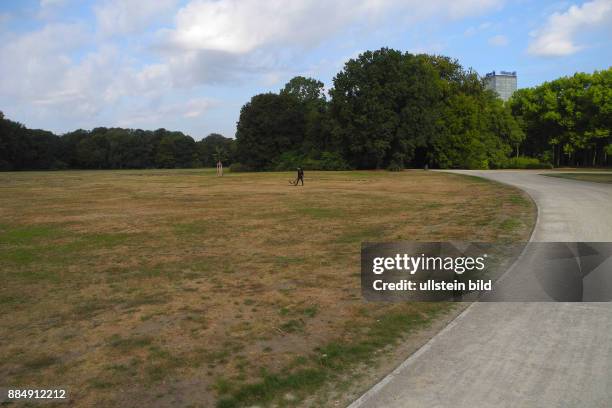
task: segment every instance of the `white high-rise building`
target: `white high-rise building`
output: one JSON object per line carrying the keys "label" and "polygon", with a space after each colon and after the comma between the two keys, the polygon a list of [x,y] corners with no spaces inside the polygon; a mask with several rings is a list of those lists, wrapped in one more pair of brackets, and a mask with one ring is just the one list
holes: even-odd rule
{"label": "white high-rise building", "polygon": [[517,76],[516,71],[511,72],[505,71],[501,71],[498,73],[494,71],[490,73],[487,73],[484,79],[486,88],[495,91],[499,95],[502,100],[507,101],[517,89]]}

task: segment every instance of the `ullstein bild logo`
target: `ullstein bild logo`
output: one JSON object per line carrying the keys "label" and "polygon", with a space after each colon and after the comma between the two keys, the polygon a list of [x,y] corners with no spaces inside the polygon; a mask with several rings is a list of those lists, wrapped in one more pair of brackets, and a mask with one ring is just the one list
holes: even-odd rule
{"label": "ullstein bild logo", "polygon": [[365,299],[371,301],[519,301],[606,302],[612,300],[612,243],[604,242],[574,243],[558,242],[510,244],[504,243],[436,242],[396,242],[392,243],[363,243],[361,254],[361,277],[362,293]]}

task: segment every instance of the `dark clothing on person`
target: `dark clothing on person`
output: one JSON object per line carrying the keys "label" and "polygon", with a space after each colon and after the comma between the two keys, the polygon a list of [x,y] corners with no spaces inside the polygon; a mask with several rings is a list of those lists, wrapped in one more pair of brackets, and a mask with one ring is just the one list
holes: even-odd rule
{"label": "dark clothing on person", "polygon": [[301,184],[304,185],[304,173],[302,169],[300,168],[298,168],[297,173],[296,186],[301,180]]}

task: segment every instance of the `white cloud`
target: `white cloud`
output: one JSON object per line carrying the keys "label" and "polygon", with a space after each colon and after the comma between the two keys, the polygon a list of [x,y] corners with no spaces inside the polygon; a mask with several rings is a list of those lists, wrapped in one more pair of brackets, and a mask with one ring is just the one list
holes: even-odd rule
{"label": "white cloud", "polygon": [[488,43],[493,46],[500,47],[506,46],[510,43],[507,37],[503,35],[496,35],[488,39]]}
{"label": "white cloud", "polygon": [[8,101],[17,106],[22,105],[34,110],[38,116],[59,116],[72,119],[86,119],[94,117],[107,108],[121,101],[124,96],[141,95],[145,97],[160,93],[169,87],[162,75],[156,75],[156,66],[150,66],[140,71],[134,68],[129,57],[123,55],[119,49],[111,44],[103,44],[89,52],[83,50],[93,42],[91,33],[82,24],[47,24],[44,28],[17,37],[13,36],[0,43],[0,55],[9,57],[0,59],[0,100]]}
{"label": "white cloud", "polygon": [[547,22],[543,27],[532,34],[535,38],[528,47],[528,52],[533,55],[542,56],[564,56],[574,54],[586,46],[577,43],[575,37],[581,33],[599,27],[612,25],[612,0],[594,0],[585,3],[580,6],[573,5],[564,12],[556,12],[549,16]]}
{"label": "white cloud", "polygon": [[[355,27],[363,27],[365,32],[373,32],[380,27],[415,23],[428,19],[440,21],[481,14],[500,6],[503,0],[456,0],[451,3],[445,0],[340,0],[333,2],[322,0],[267,1],[247,0],[189,0],[177,11],[178,0],[139,1],[135,0],[106,0],[93,7],[96,21],[65,24],[57,23],[58,12],[67,8],[67,0],[40,0],[40,9],[55,10],[51,20],[39,22],[44,27],[28,32],[0,33],[0,102],[24,113],[28,120],[39,119],[38,123],[61,123],[64,130],[88,124],[138,124],[148,127],[174,119],[184,123],[201,117],[218,105],[216,100],[192,95],[198,86],[249,80],[265,86],[278,86],[285,74],[297,70],[297,61],[306,49],[337,39],[337,35]],[[175,102],[180,94],[185,102]]]}
{"label": "white cloud", "polygon": [[372,21],[393,15],[410,20],[424,19],[435,15],[444,18],[459,18],[482,13],[501,4],[501,0],[458,0],[451,2],[436,0],[425,2],[414,0],[405,1],[393,0],[338,0],[333,2],[318,0],[298,0],[289,2],[281,0],[260,1],[256,0],[193,0],[180,10],[176,17],[176,28],[162,32],[171,45],[186,50],[210,50],[231,53],[247,53],[259,48],[280,44],[295,46],[309,46],[318,44],[332,34],[345,28],[350,23]]}
{"label": "white cloud", "polygon": [[107,0],[100,5],[94,6],[94,10],[97,20],[97,24],[98,28],[103,35],[109,35],[133,33],[143,30],[152,22],[161,17],[170,15],[176,6],[177,0],[157,0],[151,1],[129,0]]}
{"label": "white cloud", "polygon": [[220,105],[215,99],[199,97],[190,99],[185,102],[164,104],[157,101],[135,109],[131,109],[120,117],[117,122],[121,126],[131,127],[138,126],[152,127],[152,124],[163,127],[164,123],[177,118],[192,119],[198,118]]}
{"label": "white cloud", "polygon": [[40,7],[44,8],[46,7],[50,7],[63,5],[66,1],[67,0],[40,0]]}
{"label": "white cloud", "polygon": [[[456,19],[481,14],[492,9],[497,9],[501,7],[504,1],[496,0],[461,0],[452,2],[444,1],[433,1],[435,7],[448,7],[448,12],[450,17]],[[420,2],[415,2],[414,6],[421,4]]]}
{"label": "white cloud", "polygon": [[321,0],[296,0],[289,2],[282,0],[194,0],[189,2],[177,12],[174,27],[158,30],[156,47],[161,53],[163,61],[174,85],[180,86],[231,81],[254,74],[264,76],[264,82],[269,83],[270,72],[287,71],[283,63],[303,53],[305,49],[317,46],[350,27],[362,24],[370,30],[383,26],[414,23],[430,18],[445,20],[481,14],[501,6],[503,0],[456,0],[451,3],[444,0],[432,0],[425,2],[418,0],[339,0],[332,2]]}
{"label": "white cloud", "polygon": [[50,24],[39,30],[17,37],[11,36],[0,43],[0,53],[3,57],[0,61],[0,89],[2,94],[17,99],[31,100],[39,97],[57,86],[57,79],[63,76],[64,72],[72,66],[73,62],[70,56],[72,52],[87,41],[87,35],[82,24]]}
{"label": "white cloud", "polygon": [[207,98],[197,98],[187,101],[185,104],[177,106],[171,108],[170,112],[172,113],[176,112],[181,114],[185,118],[190,118],[199,117],[206,113],[209,110],[217,106],[217,102],[211,99]]}
{"label": "white cloud", "polygon": [[176,28],[165,32],[170,43],[179,48],[190,51],[200,50],[217,51],[240,54],[250,52],[262,46],[286,43],[303,45],[318,42],[356,16],[361,8],[359,4],[347,9],[342,7],[343,1],[327,3],[325,8],[322,3],[315,1],[296,1],[288,2],[280,0],[261,1],[255,0],[232,0],[210,1],[195,0],[191,2],[179,11],[176,18]]}

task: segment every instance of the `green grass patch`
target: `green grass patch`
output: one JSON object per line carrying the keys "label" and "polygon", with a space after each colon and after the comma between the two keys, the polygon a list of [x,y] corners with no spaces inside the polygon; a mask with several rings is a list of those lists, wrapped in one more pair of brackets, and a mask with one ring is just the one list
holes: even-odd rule
{"label": "green grass patch", "polygon": [[41,259],[41,255],[36,249],[26,248],[10,248],[12,249],[0,250],[0,253],[3,261],[9,263],[19,265],[26,265],[37,262]]}
{"label": "green grass patch", "polygon": [[0,244],[15,245],[28,245],[38,241],[53,239],[63,235],[64,231],[63,229],[55,225],[33,225],[31,226],[23,226],[5,230],[0,233]]}
{"label": "green grass patch", "polygon": [[172,354],[170,351],[156,346],[150,346],[149,353],[145,370],[147,378],[150,382],[158,382],[167,377],[178,368],[188,365],[189,361]]}
{"label": "green grass patch", "polygon": [[344,210],[337,208],[331,208],[309,207],[297,208],[296,211],[300,216],[307,216],[316,219],[328,219],[341,218],[346,216],[346,212]]}
{"label": "green grass patch", "polygon": [[188,223],[179,223],[173,225],[173,229],[176,235],[201,235],[205,234],[209,232],[214,228],[214,224],[209,220],[201,220]]}
{"label": "green grass patch", "polygon": [[388,230],[386,226],[382,225],[377,225],[373,226],[363,226],[351,227],[345,232],[338,237],[334,242],[341,244],[359,244],[363,241],[375,241],[381,239]]}
{"label": "green grass patch", "polygon": [[492,181],[483,177],[473,175],[465,174],[460,174],[462,175],[456,174],[456,176],[461,177],[465,177],[469,179],[470,181],[481,184],[487,184],[492,182]]}
{"label": "green grass patch", "polygon": [[61,267],[74,260],[82,257],[85,252],[90,254],[94,251],[109,249],[125,244],[134,237],[134,234],[116,233],[103,233],[77,234],[56,228],[43,227],[39,228],[28,228],[13,229],[2,235],[0,243],[8,243],[6,247],[0,246],[0,260],[17,266],[28,266],[36,263],[43,264],[45,268],[38,268],[30,274],[19,274],[19,278],[26,278],[45,279],[41,269],[47,269],[52,266]]}
{"label": "green grass patch", "polygon": [[274,261],[277,266],[286,267],[292,265],[298,265],[303,263],[306,259],[305,257],[285,256],[277,256],[274,260]]}
{"label": "green grass patch", "polygon": [[95,249],[101,249],[112,248],[127,243],[133,236],[132,234],[118,233],[97,233],[93,234],[79,234],[74,236],[74,241],[54,246],[54,252],[60,256],[70,256],[71,254]]}
{"label": "green grass patch", "polygon": [[115,334],[109,339],[108,344],[110,347],[118,350],[124,352],[148,346],[153,342],[153,338],[149,336],[136,336],[132,337],[124,338],[117,334]]}
{"label": "green grass patch", "polygon": [[299,400],[313,393],[316,389],[329,380],[335,378],[360,363],[368,362],[374,359],[375,352],[395,343],[403,336],[411,331],[425,326],[440,313],[448,311],[454,305],[447,303],[439,303],[432,307],[427,313],[419,312],[404,312],[400,311],[381,315],[370,327],[366,334],[362,336],[354,336],[354,341],[334,341],[316,349],[314,353],[307,357],[299,356],[299,364],[293,364],[299,368],[291,370],[283,370],[277,373],[263,372],[260,381],[252,383],[245,383],[239,384],[224,378],[218,379],[216,390],[221,397],[217,404],[217,408],[231,408],[255,405],[267,405],[271,402],[275,402],[282,406],[283,396],[289,392]]}
{"label": "green grass patch", "polygon": [[280,327],[281,330],[287,333],[292,333],[302,331],[305,325],[305,323],[300,319],[292,319],[288,321],[281,324]]}
{"label": "green grass patch", "polygon": [[116,385],[116,383],[98,378],[94,378],[89,381],[89,383],[90,387],[96,389],[110,389]]}
{"label": "green grass patch", "polygon": [[57,357],[47,354],[38,354],[40,355],[33,356],[25,360],[23,364],[26,368],[34,370],[38,370],[46,368],[55,364],[59,361]]}
{"label": "green grass patch", "polygon": [[167,293],[134,293],[127,299],[123,300],[123,306],[128,309],[135,308],[145,305],[159,305],[167,303],[169,299]]}
{"label": "green grass patch", "polygon": [[[272,374],[264,372],[262,376],[262,380],[256,383],[243,385],[230,396],[222,397],[217,404],[217,408],[234,408],[246,406],[256,403],[263,403],[271,401],[281,393],[291,391],[293,392],[298,391],[303,392],[314,391],[327,381],[327,373],[322,369],[313,368],[299,370],[293,373],[283,374]],[[218,392],[227,391],[231,389],[231,383],[227,381],[221,381],[222,387],[217,388]]]}
{"label": "green grass patch", "polygon": [[92,298],[80,302],[75,305],[72,309],[72,314],[74,318],[79,320],[91,318],[98,313],[108,309],[114,307],[115,304],[114,299],[102,298]]}
{"label": "green grass patch", "polygon": [[505,231],[512,231],[521,226],[522,224],[520,220],[512,218],[510,218],[505,220],[500,224],[500,228]]}
{"label": "green grass patch", "polygon": [[525,207],[529,207],[531,204],[530,200],[526,197],[521,195],[514,195],[510,197],[509,196],[509,200],[512,204],[516,204]]}
{"label": "green grass patch", "polygon": [[0,294],[0,305],[7,306],[15,306],[21,304],[27,303],[30,299],[30,297],[24,294]]}
{"label": "green grass patch", "polygon": [[549,173],[545,174],[542,174],[548,177],[551,177],[584,181],[609,184],[612,183],[612,173],[601,174],[597,173]]}
{"label": "green grass patch", "polygon": [[304,315],[311,318],[316,316],[318,312],[318,307],[317,305],[313,305],[313,306],[306,307],[302,312]]}

